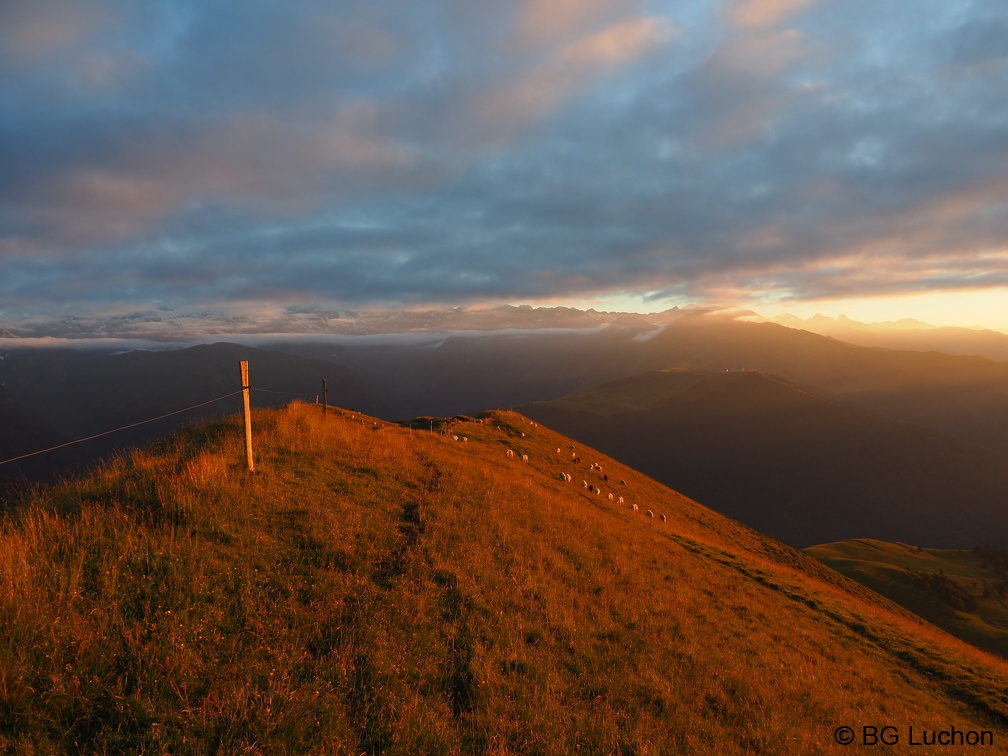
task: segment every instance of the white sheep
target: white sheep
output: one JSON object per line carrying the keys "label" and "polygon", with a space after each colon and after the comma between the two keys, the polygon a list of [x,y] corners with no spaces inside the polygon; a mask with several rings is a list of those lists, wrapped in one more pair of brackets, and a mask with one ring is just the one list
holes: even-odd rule
{"label": "white sheep", "polygon": [[529,461],[528,455],[527,454],[523,454],[521,458],[522,462],[527,464]]}
{"label": "white sheep", "polygon": [[613,500],[614,502],[614,495],[610,492],[608,495],[608,501],[612,502]]}
{"label": "white sheep", "polygon": [[645,514],[649,518],[654,516],[652,511],[651,510],[647,510]]}
{"label": "white sheep", "polygon": [[634,503],[630,505],[630,507],[631,509],[636,512],[639,508],[637,504],[635,503]]}
{"label": "white sheep", "polygon": [[468,437],[463,436],[462,438],[461,436],[461,441],[464,442],[468,442]]}
{"label": "white sheep", "polygon": [[627,484],[628,483],[624,480],[622,479],[619,481],[620,485],[626,486]]}
{"label": "white sheep", "polygon": [[566,481],[568,483],[572,481],[572,477],[569,473],[565,473]]}
{"label": "white sheep", "polygon": [[582,488],[585,489],[589,488],[589,485],[586,480],[582,480],[581,485]]}
{"label": "white sheep", "polygon": [[507,458],[512,458],[515,456],[515,452],[513,450],[509,449],[508,449],[506,453]]}
{"label": "white sheep", "polygon": [[452,437],[455,442],[459,441],[459,436],[453,434]]}
{"label": "white sheep", "polygon": [[596,495],[600,495],[601,494],[601,490],[600,488],[596,488],[595,491]]}
{"label": "white sheep", "polygon": [[566,481],[566,475],[563,471],[558,474],[558,478],[562,481]]}
{"label": "white sheep", "polygon": [[666,521],[666,517],[663,513],[659,515],[659,518],[661,522],[665,522]]}
{"label": "white sheep", "polygon": [[620,496],[618,499],[617,503],[620,505],[624,504],[624,497]]}

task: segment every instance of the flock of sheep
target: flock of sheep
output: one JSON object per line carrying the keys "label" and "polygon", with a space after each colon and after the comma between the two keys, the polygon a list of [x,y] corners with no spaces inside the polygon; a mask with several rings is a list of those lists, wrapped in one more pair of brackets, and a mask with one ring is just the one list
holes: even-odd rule
{"label": "flock of sheep", "polygon": [[[581,487],[591,493],[601,497],[602,488],[585,480],[581,480]],[[623,496],[608,492],[607,497],[609,501],[621,506],[626,504]],[[569,483],[573,480],[571,474],[561,470],[557,476],[559,480]],[[580,459],[577,455],[575,447],[571,444],[571,461],[574,465],[579,463]],[[588,468],[593,471],[602,472],[602,465],[592,462]],[[506,458],[516,458],[516,452],[512,449],[507,449]],[[633,511],[640,511],[637,502],[626,505]],[[527,464],[529,459],[527,454],[521,454],[521,461]],[[651,518],[655,516],[652,510],[645,510],[645,516]],[[666,521],[665,513],[660,513],[657,518],[662,522]],[[537,427],[536,423],[522,418],[523,422],[530,422],[533,427]],[[626,486],[627,482],[621,479],[618,483],[622,486]],[[561,448],[557,446],[557,455],[563,454]],[[603,474],[603,480],[608,482],[608,475]],[[520,436],[526,437],[523,431]]]}
{"label": "flock of sheep", "polygon": [[[639,511],[638,504],[632,502],[627,504],[623,496],[608,492],[607,497],[609,501],[621,506],[625,505],[634,512]],[[585,480],[581,480],[581,488],[598,496],[602,495],[602,488]],[[468,443],[469,437],[451,433],[447,427],[442,430],[442,434],[451,437],[454,442]],[[574,445],[572,443],[570,462],[578,465],[582,460],[577,455]],[[569,483],[574,479],[569,473],[562,471],[557,476],[559,480]],[[602,465],[593,462],[588,466],[591,471],[602,473]],[[522,423],[528,423],[533,429],[538,427],[536,422],[521,417]],[[518,454],[512,449],[507,449],[506,458],[516,458]],[[481,425],[486,424],[486,419],[477,418],[470,421]],[[528,464],[529,460],[528,454],[523,454],[519,456],[523,463]],[[646,510],[644,514],[649,518],[655,517],[653,510]],[[665,513],[660,513],[657,517],[662,522],[666,521]],[[622,486],[627,486],[626,480],[621,479],[618,483]],[[377,429],[384,426],[375,422],[372,428]],[[558,446],[556,451],[558,456],[562,454],[562,449]],[[608,475],[602,474],[603,481],[608,482]],[[351,419],[356,419],[356,413],[350,415]],[[522,431],[520,435],[523,439],[527,435]],[[449,427],[455,422],[449,420]]]}
{"label": "flock of sheep", "polygon": [[[632,511],[639,511],[638,504],[632,502],[627,504],[623,496],[608,492],[607,497],[609,501],[621,506],[627,505]],[[581,488],[598,496],[602,495],[602,488],[582,479]],[[461,436],[455,433],[451,433],[447,427],[441,431],[443,435],[450,435],[453,441],[465,443],[469,440],[467,436]],[[569,483],[574,479],[569,473],[562,471],[557,474],[559,480]],[[570,461],[574,464],[578,464],[582,461],[577,455],[574,445],[572,443]],[[601,473],[603,468],[600,464],[593,462],[589,466],[590,470]],[[538,427],[536,422],[521,417],[523,423],[528,423],[533,429]],[[507,458],[516,458],[516,452],[512,449],[507,449],[506,454]],[[523,454],[520,456],[522,463],[529,464],[529,458],[527,454]],[[481,425],[486,424],[486,420],[477,418],[470,421]],[[645,516],[651,518],[655,517],[653,510],[645,510]],[[657,518],[662,522],[666,521],[665,513],[660,513]],[[385,425],[374,422],[373,429],[377,430]],[[627,486],[627,481],[622,479],[618,482],[622,486]],[[349,418],[356,421],[356,413],[352,413]],[[562,454],[561,448],[557,447],[557,456]],[[603,474],[603,480],[608,482],[608,475]],[[519,432],[522,438],[526,437],[525,432]],[[360,422],[365,423],[363,416]],[[449,426],[454,423],[449,420]]]}

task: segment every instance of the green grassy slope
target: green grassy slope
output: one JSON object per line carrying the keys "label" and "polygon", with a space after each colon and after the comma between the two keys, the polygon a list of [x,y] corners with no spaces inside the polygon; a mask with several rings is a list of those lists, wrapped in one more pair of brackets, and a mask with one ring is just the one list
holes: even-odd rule
{"label": "green grassy slope", "polygon": [[[254,415],[258,472],[244,471],[241,428],[236,419],[200,426],[59,488],[0,521],[0,750],[109,752],[546,753],[830,753],[836,726],[889,725],[903,728],[989,730],[998,745],[1008,743],[1008,664],[960,642],[806,556],[748,529],[589,449],[576,449],[583,461],[573,464],[569,440],[508,412],[450,428],[468,441],[297,404]],[[598,496],[579,486],[582,479],[604,491]]]}
{"label": "green grassy slope", "polygon": [[[900,543],[891,543],[867,539],[819,545],[803,550],[831,567],[882,594],[965,641],[1003,656],[1008,656],[1008,598],[999,594],[998,588],[1003,581],[982,554],[973,550],[921,548]],[[966,594],[974,599],[975,605],[964,606],[957,601],[943,598],[940,588],[922,582],[920,575],[940,576],[954,582],[958,587],[954,595]]]}

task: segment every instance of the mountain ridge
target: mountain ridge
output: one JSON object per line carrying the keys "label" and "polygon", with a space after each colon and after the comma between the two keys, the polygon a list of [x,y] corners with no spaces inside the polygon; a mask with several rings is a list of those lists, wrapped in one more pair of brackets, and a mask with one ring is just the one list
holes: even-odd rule
{"label": "mountain ridge", "polygon": [[904,318],[894,321],[867,323],[854,320],[841,315],[835,318],[818,314],[806,319],[783,315],[768,320],[793,328],[806,330],[857,345],[901,350],[932,351],[958,355],[975,355],[1001,362],[1008,361],[1008,334],[995,330],[980,328],[937,326],[911,318]]}

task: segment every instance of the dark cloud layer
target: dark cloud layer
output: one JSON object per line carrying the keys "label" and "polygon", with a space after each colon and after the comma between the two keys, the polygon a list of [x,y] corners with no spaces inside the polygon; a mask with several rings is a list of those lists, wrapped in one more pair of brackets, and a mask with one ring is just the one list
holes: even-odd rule
{"label": "dark cloud layer", "polygon": [[0,5],[0,197],[0,320],[5,324],[78,312],[143,313],[157,307],[217,312],[269,308],[560,300],[612,295],[756,305],[763,300],[846,296],[1008,285],[1008,6],[994,0],[857,3],[751,0],[721,4],[648,0],[525,0],[508,4],[376,2],[131,2],[127,0],[17,1]]}

